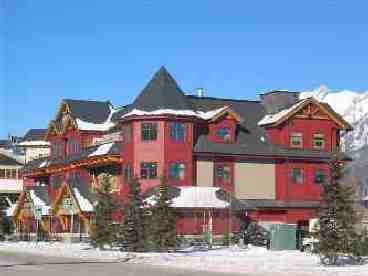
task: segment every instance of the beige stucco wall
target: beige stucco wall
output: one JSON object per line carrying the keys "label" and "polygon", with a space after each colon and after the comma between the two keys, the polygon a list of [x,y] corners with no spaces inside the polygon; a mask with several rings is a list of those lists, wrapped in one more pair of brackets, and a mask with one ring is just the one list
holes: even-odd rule
{"label": "beige stucco wall", "polygon": [[275,171],[275,164],[266,164],[244,163],[234,163],[234,178],[235,194],[237,198],[242,199],[275,199],[275,192],[276,188],[275,179],[276,178]]}
{"label": "beige stucco wall", "polygon": [[214,163],[211,161],[197,161],[196,164],[196,178],[197,186],[213,186],[213,185]]}

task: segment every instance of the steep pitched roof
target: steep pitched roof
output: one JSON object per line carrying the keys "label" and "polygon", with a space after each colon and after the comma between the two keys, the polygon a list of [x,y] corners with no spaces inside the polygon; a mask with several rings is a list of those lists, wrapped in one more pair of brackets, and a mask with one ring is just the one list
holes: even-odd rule
{"label": "steep pitched roof", "polygon": [[45,141],[46,139],[47,129],[30,129],[25,135],[23,138],[23,141]]}
{"label": "steep pitched roof", "polygon": [[161,67],[155,74],[153,77],[143,90],[134,101],[131,107],[134,108],[146,111],[150,111],[160,109],[189,110],[193,108],[192,107],[186,98],[183,92],[177,84],[174,79],[166,69],[165,67]]}
{"label": "steep pitched roof", "polygon": [[78,119],[77,118],[83,121],[98,124],[104,123],[109,117],[111,112],[111,103],[107,101],[91,101],[81,100],[66,99],[62,100],[69,106],[72,118]]}
{"label": "steep pitched roof", "polygon": [[174,79],[166,69],[163,65],[154,75],[152,79],[148,83],[142,91],[137,97],[132,104],[128,105],[125,109],[115,113],[113,116],[113,120],[117,120],[121,118],[121,116],[135,109],[143,111],[151,111],[163,109],[178,110],[192,110],[194,109],[190,102],[185,95]]}

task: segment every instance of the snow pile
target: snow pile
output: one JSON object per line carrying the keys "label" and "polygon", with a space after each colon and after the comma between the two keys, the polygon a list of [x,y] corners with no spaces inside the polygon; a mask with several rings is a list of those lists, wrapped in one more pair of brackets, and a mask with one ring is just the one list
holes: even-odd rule
{"label": "snow pile", "polygon": [[107,131],[114,126],[114,124],[111,119],[114,113],[118,111],[111,106],[110,107],[110,114],[106,121],[102,123],[98,124],[84,121],[78,118],[76,120],[78,127],[79,130],[92,131]]}
{"label": "snow pile", "polygon": [[110,150],[114,143],[106,143],[108,144],[103,144],[98,146],[98,147],[93,153],[89,154],[89,157],[103,155],[108,154]]}
{"label": "snow pile", "polygon": [[[171,206],[177,208],[227,208],[230,204],[226,201],[218,199],[215,193],[221,188],[213,187],[203,187],[191,186],[189,187],[178,187],[180,190],[180,195],[172,199],[172,203]],[[153,195],[145,200],[145,203],[149,205],[155,205],[157,201],[156,195]]]}
{"label": "snow pile", "polygon": [[187,116],[196,117],[200,119],[207,120],[209,120],[223,111],[228,108],[228,106],[224,106],[224,107],[217,109],[205,112],[201,111],[187,110],[182,110],[164,109],[160,109],[152,111],[145,111],[137,109],[134,109],[130,112],[121,116],[121,118],[125,118],[131,116],[141,116],[168,115],[183,116]]}
{"label": "snow pile", "polygon": [[285,109],[277,113],[273,114],[266,114],[258,123],[259,126],[262,126],[275,123],[276,122],[285,116],[289,113],[295,110],[303,104],[305,103],[305,102],[308,98],[301,101],[300,101],[289,108],[287,109]]}
{"label": "snow pile", "polygon": [[93,206],[90,201],[82,196],[77,188],[73,188],[74,193],[80,207],[82,211],[88,212],[92,212],[93,210]]}
{"label": "snow pile", "polygon": [[41,199],[36,195],[34,190],[29,190],[29,194],[33,203],[33,204],[35,208],[37,207],[41,208],[42,212],[42,215],[48,215],[49,213],[50,206],[49,206]]}
{"label": "snow pile", "polygon": [[32,253],[45,256],[69,257],[81,260],[112,261],[125,261],[131,264],[145,264],[176,268],[223,273],[239,273],[239,275],[306,275],[310,276],[314,275],[333,276],[362,276],[367,274],[368,268],[368,264],[361,266],[324,267],[319,262],[318,256],[308,254],[297,251],[268,251],[264,248],[252,247],[248,249],[243,249],[236,246],[228,248],[219,248],[207,251],[195,251],[188,249],[181,252],[171,253],[130,253],[113,250],[100,251],[92,248],[87,243],[66,243],[56,242],[52,243],[40,242],[0,242],[0,251],[13,252]]}

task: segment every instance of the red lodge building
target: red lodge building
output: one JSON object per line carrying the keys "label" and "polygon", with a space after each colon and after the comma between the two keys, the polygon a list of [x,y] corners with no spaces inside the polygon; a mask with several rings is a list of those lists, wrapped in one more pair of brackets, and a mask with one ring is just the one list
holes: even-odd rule
{"label": "red lodge building", "polygon": [[116,109],[109,101],[62,100],[56,116],[48,125],[47,138],[51,148],[49,157],[34,160],[27,165],[24,173],[26,189],[19,198],[14,217],[19,232],[34,231],[36,217],[46,232],[73,236],[87,234],[93,221],[93,207],[101,173],[110,173],[112,177],[114,196],[123,201],[127,199],[127,182],[134,176],[138,177],[144,194],[160,184],[160,177],[165,177],[174,191],[173,206],[177,211],[177,233],[184,235],[199,234],[209,229],[216,234],[224,234],[227,230],[236,231],[244,218],[250,218],[263,222],[271,222],[306,225],[309,219],[315,217],[320,198],[321,184],[330,178],[329,162],[333,152],[339,151],[341,136],[353,128],[327,104],[312,98],[301,99],[298,92],[273,91],[260,95],[260,101],[226,99],[207,97],[200,93],[196,95],[185,94],[163,66],[131,104]]}

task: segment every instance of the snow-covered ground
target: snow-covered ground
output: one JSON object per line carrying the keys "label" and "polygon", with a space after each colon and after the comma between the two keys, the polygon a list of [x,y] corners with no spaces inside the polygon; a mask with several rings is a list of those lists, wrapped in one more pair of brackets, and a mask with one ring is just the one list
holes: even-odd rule
{"label": "snow-covered ground", "polygon": [[49,256],[77,258],[81,260],[115,261],[119,261],[131,263],[140,263],[189,269],[200,270],[223,272],[234,272],[244,274],[248,273],[255,274],[276,274],[304,275],[349,276],[351,275],[358,276],[368,275],[368,265],[359,266],[325,267],[320,265],[318,257],[313,255],[296,251],[269,251],[263,248],[252,247],[248,249],[242,249],[236,246],[235,247],[214,249],[209,251],[196,251],[188,249],[182,252],[170,253],[132,253],[120,252],[116,250],[99,251],[92,248],[87,244],[81,243],[67,243],[55,242],[51,243],[39,242],[0,242],[0,251],[4,251],[28,253]]}

